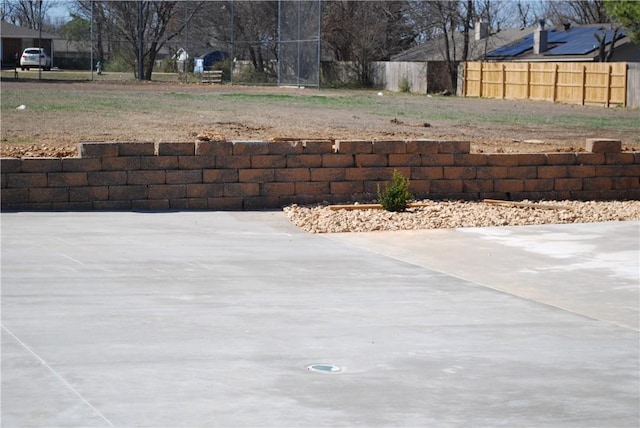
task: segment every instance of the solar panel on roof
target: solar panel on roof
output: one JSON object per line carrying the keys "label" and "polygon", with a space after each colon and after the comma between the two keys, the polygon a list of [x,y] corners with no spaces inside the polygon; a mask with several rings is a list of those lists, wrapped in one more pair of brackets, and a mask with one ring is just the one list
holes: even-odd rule
{"label": "solar panel on roof", "polygon": [[[601,33],[603,29],[600,27],[579,27],[567,31],[557,30],[549,30],[547,36],[547,44],[561,44],[551,48],[544,54],[551,55],[584,55],[598,48],[598,42],[594,36],[597,33]],[[524,38],[509,45],[498,48],[488,53],[486,57],[513,57],[533,48],[533,34],[529,34]],[[606,44],[610,43],[613,36],[613,30],[607,30],[605,38]],[[617,37],[618,39],[625,36],[625,31],[619,31]]]}
{"label": "solar panel on roof", "polygon": [[533,36],[530,34],[524,38],[509,45],[504,46],[494,50],[488,53],[487,56],[490,57],[516,56],[525,51],[533,47]]}
{"label": "solar panel on roof", "polygon": [[[575,30],[584,30],[575,33],[571,30],[565,33],[572,33],[567,39],[567,41],[561,45],[550,49],[546,54],[553,55],[584,55],[598,48],[599,44],[594,34],[603,32],[601,28],[588,27]],[[613,36],[613,30],[606,30],[605,43],[610,43]],[[624,31],[618,33],[617,39],[624,36]]]}

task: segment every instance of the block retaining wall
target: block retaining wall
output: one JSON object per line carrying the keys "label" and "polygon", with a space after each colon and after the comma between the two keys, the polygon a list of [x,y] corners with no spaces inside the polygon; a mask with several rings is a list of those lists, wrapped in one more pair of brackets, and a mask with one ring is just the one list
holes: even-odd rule
{"label": "block retaining wall", "polygon": [[337,141],[150,143],[79,143],[79,158],[4,158],[0,159],[1,210],[245,210],[283,207],[291,203],[308,204],[325,201],[333,203],[375,199],[378,185],[385,187],[395,168],[411,180],[411,190],[417,198],[479,200],[487,198],[509,200],[640,200],[640,152],[621,152],[620,140],[588,139],[585,152],[534,154],[471,154],[469,142],[421,140],[395,141]]}

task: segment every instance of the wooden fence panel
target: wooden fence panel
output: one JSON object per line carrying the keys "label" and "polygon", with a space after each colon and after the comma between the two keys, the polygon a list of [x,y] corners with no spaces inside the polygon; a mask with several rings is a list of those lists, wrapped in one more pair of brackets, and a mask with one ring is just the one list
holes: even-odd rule
{"label": "wooden fence panel", "polygon": [[495,98],[539,100],[574,104],[614,105],[627,105],[627,63],[586,63],[564,62],[559,63],[545,62],[526,63],[522,62],[467,62],[464,67],[464,96]]}

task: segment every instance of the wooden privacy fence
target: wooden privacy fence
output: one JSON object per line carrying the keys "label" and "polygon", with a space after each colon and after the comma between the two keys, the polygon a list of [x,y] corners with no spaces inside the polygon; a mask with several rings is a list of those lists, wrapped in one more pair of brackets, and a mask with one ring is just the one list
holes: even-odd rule
{"label": "wooden privacy fence", "polygon": [[573,104],[610,106],[615,105],[627,106],[627,63],[599,63],[553,62],[549,63],[521,62],[465,62],[464,67],[463,96],[510,99],[521,99],[540,100]]}

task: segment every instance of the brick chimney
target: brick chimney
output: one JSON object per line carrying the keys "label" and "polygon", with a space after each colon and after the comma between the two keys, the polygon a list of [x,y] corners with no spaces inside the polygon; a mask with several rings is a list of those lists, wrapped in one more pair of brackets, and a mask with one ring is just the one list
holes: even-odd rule
{"label": "brick chimney", "polygon": [[548,35],[547,30],[544,29],[545,24],[544,20],[540,20],[536,29],[534,33],[533,44],[533,54],[540,54],[547,50],[547,43]]}
{"label": "brick chimney", "polygon": [[489,34],[489,26],[488,22],[484,21],[476,21],[475,24],[475,40],[478,41],[487,38]]}

